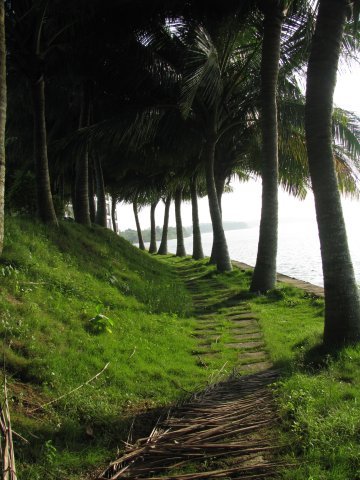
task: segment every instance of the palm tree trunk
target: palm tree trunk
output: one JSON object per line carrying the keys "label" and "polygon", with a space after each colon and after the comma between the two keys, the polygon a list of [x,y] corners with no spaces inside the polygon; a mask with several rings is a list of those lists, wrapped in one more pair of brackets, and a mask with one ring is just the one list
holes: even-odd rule
{"label": "palm tree trunk", "polygon": [[346,232],[335,171],[332,148],[332,113],[333,99],[340,48],[349,2],[336,0],[321,0],[312,45],[307,74],[306,107],[305,119],[307,148],[310,172],[315,201],[316,212],[321,249],[325,296],[325,316],[324,343],[331,346],[339,346],[360,341],[360,311],[358,290],[356,285],[352,263],[349,252]]}
{"label": "palm tree trunk", "polygon": [[186,256],[186,252],[184,244],[184,238],[182,222],[181,213],[182,192],[182,188],[178,188],[175,193],[174,200],[175,198],[175,209],[176,225],[177,239],[177,243],[176,256],[182,257]]}
{"label": "palm tree trunk", "polygon": [[5,25],[4,2],[1,2],[0,9],[0,256],[3,250],[4,230],[4,204],[5,182],[5,134],[6,118],[7,100],[6,77],[6,57],[5,34]]}
{"label": "palm tree trunk", "polygon": [[[75,185],[76,191],[76,202],[74,206],[74,214],[76,222],[87,226],[91,226],[89,200],[89,186],[88,145],[86,145],[80,153],[76,163],[76,181]],[[79,124],[79,128],[81,128],[89,125],[90,115],[89,92],[87,86],[83,86],[81,108]]]}
{"label": "palm tree trunk", "polygon": [[94,194],[95,196],[94,187],[94,180],[93,163],[90,159],[90,156],[89,159],[89,174],[88,178],[89,182],[88,190],[89,194],[89,209],[90,219],[91,223],[95,223],[96,211],[95,201]]}
{"label": "palm tree trunk", "polygon": [[213,247],[215,251],[215,257],[217,268],[219,272],[230,271],[232,270],[231,260],[230,259],[225,234],[223,229],[221,212],[219,206],[216,189],[214,175],[214,168],[215,150],[216,140],[209,139],[206,146],[206,155],[205,159],[206,163],[205,167],[206,171],[206,179],[209,207],[212,222],[213,232]]}
{"label": "palm tree trunk", "polygon": [[265,292],[275,287],[276,279],[276,268],[278,225],[278,137],[276,92],[279,67],[280,51],[280,41],[283,18],[283,13],[278,7],[276,2],[271,2],[264,7],[264,30],[262,48],[261,73],[261,120],[262,142],[262,205],[257,259],[251,284],[250,291],[255,292]]}
{"label": "palm tree trunk", "polygon": [[200,229],[198,208],[197,193],[196,177],[195,176],[191,178],[190,187],[192,207],[192,212],[193,234],[193,253],[192,258],[196,260],[204,259],[204,255],[202,245],[201,233]]}
{"label": "palm tree trunk", "polygon": [[58,225],[53,202],[51,191],[48,162],[47,145],[46,125],[45,116],[45,86],[44,77],[42,76],[33,82],[31,86],[33,105],[34,139],[34,154],[36,178],[37,196],[37,203],[38,215],[43,222],[49,224]]}
{"label": "palm tree trunk", "polygon": [[104,181],[100,159],[98,156],[95,156],[94,161],[95,167],[96,185],[97,207],[96,214],[95,223],[101,226],[107,228],[106,198]]}
{"label": "palm tree trunk", "polygon": [[172,199],[170,193],[166,198],[165,205],[164,220],[162,232],[162,237],[160,245],[158,252],[159,255],[167,255],[168,251],[167,243],[168,233],[169,213]]}
{"label": "palm tree trunk", "polygon": [[139,249],[141,250],[145,250],[145,246],[143,240],[142,233],[139,220],[138,213],[138,209],[137,202],[136,199],[133,203],[133,209],[136,225],[138,237]]}
{"label": "palm tree trunk", "polygon": [[[218,202],[221,215],[222,217],[222,196],[224,191],[226,175],[220,175],[218,174],[215,178],[215,183]],[[213,241],[211,254],[209,262],[211,264],[216,264],[216,246],[214,242],[215,241]]]}
{"label": "palm tree trunk", "polygon": [[151,225],[151,235],[150,240],[149,253],[154,254],[157,252],[156,233],[155,209],[159,201],[159,199],[158,198],[157,200],[151,203],[150,215]]}
{"label": "palm tree trunk", "polygon": [[117,227],[116,216],[116,206],[117,204],[116,197],[117,196],[113,195],[111,197],[111,217],[112,221],[113,229],[115,233],[118,233]]}

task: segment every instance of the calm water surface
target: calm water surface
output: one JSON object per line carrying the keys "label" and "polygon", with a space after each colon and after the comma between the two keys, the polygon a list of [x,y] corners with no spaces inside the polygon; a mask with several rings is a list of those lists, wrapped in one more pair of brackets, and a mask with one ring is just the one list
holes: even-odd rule
{"label": "calm water surface", "polygon": [[[279,225],[279,241],[277,265],[278,272],[322,286],[323,284],[319,242],[316,224],[308,219],[300,221],[283,223]],[[228,244],[230,256],[232,259],[241,261],[250,265],[254,265],[256,260],[258,237],[258,225],[244,229],[225,232]],[[356,278],[360,285],[360,229],[358,221],[347,225],[349,245],[352,257]],[[205,255],[210,255],[212,244],[212,233],[202,234],[203,247]],[[187,237],[184,242],[188,254],[192,253],[192,237]],[[169,252],[176,253],[176,240],[169,240]]]}

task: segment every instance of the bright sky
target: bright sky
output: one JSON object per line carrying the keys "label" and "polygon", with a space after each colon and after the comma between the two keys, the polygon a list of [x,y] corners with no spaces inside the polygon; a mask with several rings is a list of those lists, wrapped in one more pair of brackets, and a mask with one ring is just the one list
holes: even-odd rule
{"label": "bright sky", "polygon": [[[261,203],[261,181],[252,181],[245,183],[236,183],[232,185],[233,193],[223,194],[223,220],[244,221],[249,223],[258,222],[260,217]],[[354,112],[360,116],[360,64],[352,64],[351,70],[347,67],[342,67],[339,73],[334,99],[335,105]],[[279,221],[297,220],[315,218],[312,194],[310,192],[304,202],[296,199],[279,189]],[[118,208],[119,229],[123,230],[130,228],[135,229],[135,223],[131,206],[121,205]],[[345,218],[350,222],[352,217],[359,225],[360,207],[360,202],[345,198],[343,203]],[[207,197],[199,200],[200,223],[211,223]],[[183,226],[191,226],[192,222],[191,213],[191,206],[188,202],[182,205]],[[150,227],[150,210],[147,206],[139,213],[142,230]],[[163,205],[159,204],[156,210],[156,224],[162,227],[164,210]],[[174,206],[172,204],[170,219],[170,225],[175,226]]]}

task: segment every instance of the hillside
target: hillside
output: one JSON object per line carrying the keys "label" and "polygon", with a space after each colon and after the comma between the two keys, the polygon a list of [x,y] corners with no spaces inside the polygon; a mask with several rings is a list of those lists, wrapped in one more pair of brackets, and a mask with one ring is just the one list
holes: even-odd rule
{"label": "hillside", "polygon": [[293,467],[280,472],[284,480],[300,480],[314,476],[320,480],[346,480],[359,477],[359,436],[360,347],[349,347],[336,352],[326,351],[321,345],[324,301],[308,293],[281,283],[266,296],[248,294],[251,271],[234,270],[230,273],[216,274],[214,266],[207,265],[207,260],[196,262],[189,258],[161,257],[161,261],[135,248],[109,230],[96,227],[87,229],[74,223],[63,222],[59,228],[49,228],[29,220],[8,217],[6,227],[6,246],[0,262],[0,333],[3,339],[1,350],[5,362],[19,480],[80,480],[100,471],[122,451],[130,431],[134,440],[147,436],[166,409],[218,377],[233,372],[247,373],[269,357],[281,376],[273,388],[278,415],[276,438],[287,448],[280,453],[280,461]]}
{"label": "hillside", "polygon": [[[209,374],[198,366],[194,357],[188,354],[195,344],[191,336],[191,300],[168,266],[160,263],[108,230],[99,228],[86,229],[74,223],[63,222],[59,229],[46,227],[28,220],[7,218],[5,248],[0,263],[0,333],[4,340],[1,348],[9,383],[13,424],[16,431],[31,442],[27,445],[15,436],[19,476],[22,480],[56,478],[79,478],[79,472],[100,465],[110,458],[111,453],[121,441],[126,440],[133,413],[155,408],[170,403],[206,380]],[[78,387],[102,370],[109,363],[108,367],[95,381],[45,408],[38,407]],[[147,423],[143,418],[141,429],[147,429]]]}

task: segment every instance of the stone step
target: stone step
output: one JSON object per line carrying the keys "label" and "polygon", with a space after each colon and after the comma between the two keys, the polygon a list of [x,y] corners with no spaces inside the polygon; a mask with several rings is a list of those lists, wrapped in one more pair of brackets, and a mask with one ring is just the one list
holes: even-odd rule
{"label": "stone step", "polygon": [[246,312],[242,313],[239,313],[230,315],[226,315],[225,319],[230,320],[247,319],[257,319],[258,317],[251,312]]}
{"label": "stone step", "polygon": [[263,338],[263,336],[261,332],[255,331],[257,332],[243,333],[243,329],[237,329],[235,330],[231,330],[231,332],[233,335],[233,339],[239,341],[250,339],[259,339]]}
{"label": "stone step", "polygon": [[247,342],[231,343],[227,343],[224,345],[230,348],[243,349],[250,349],[262,347],[264,346],[264,343],[262,342],[258,342],[254,341],[256,342]]}
{"label": "stone step", "polygon": [[245,373],[251,373],[259,371],[263,371],[271,369],[273,366],[270,362],[266,361],[262,361],[264,362],[256,362],[248,364],[242,364],[239,366],[239,370],[244,372]]}
{"label": "stone step", "polygon": [[195,333],[194,336],[196,338],[208,340],[210,340],[213,342],[219,341],[221,337],[221,335],[217,335],[213,333],[210,333],[206,334],[206,332],[204,333]]}
{"label": "stone step", "polygon": [[239,354],[239,360],[245,362],[252,359],[265,359],[267,356],[266,352],[261,350],[261,351],[248,352],[244,352]]}
{"label": "stone step", "polygon": [[256,320],[252,319],[244,319],[242,320],[233,320],[232,322],[233,326],[238,328],[245,327],[250,327],[258,328],[258,323]]}

